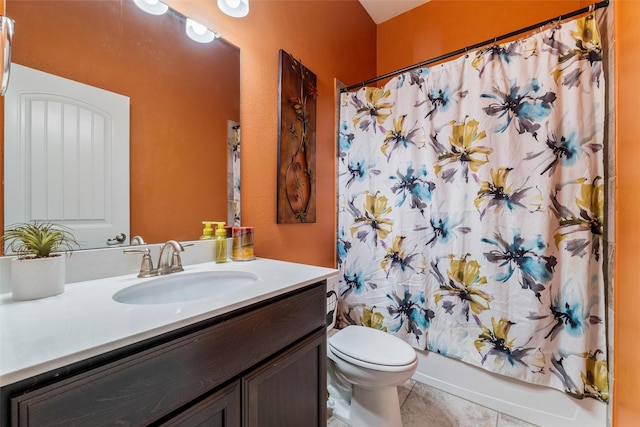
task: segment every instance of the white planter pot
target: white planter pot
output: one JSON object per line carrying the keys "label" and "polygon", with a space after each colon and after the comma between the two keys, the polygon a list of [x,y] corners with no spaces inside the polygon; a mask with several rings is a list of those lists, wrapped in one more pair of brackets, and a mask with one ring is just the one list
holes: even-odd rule
{"label": "white planter pot", "polygon": [[44,298],[56,295],[64,292],[65,280],[65,256],[60,255],[52,257],[31,259],[11,259],[11,277],[12,299],[18,301],[30,300]]}

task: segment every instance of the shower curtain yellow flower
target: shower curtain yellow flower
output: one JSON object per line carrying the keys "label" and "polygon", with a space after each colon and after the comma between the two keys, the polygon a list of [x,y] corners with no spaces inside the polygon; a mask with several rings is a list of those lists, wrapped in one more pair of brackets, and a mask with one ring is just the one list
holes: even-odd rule
{"label": "shower curtain yellow flower", "polygon": [[605,358],[598,359],[599,354],[603,353],[599,349],[592,353],[588,353],[584,355],[586,360],[586,372],[582,372],[581,375],[585,388],[585,393],[604,401],[607,401],[609,396],[608,381],[608,372],[606,360]]}
{"label": "shower curtain yellow flower", "polygon": [[365,326],[370,327],[374,329],[378,329],[382,331],[387,332],[387,327],[383,326],[384,320],[384,314],[375,311],[375,306],[368,308],[362,303],[362,315],[360,320],[362,325]]}
{"label": "shower curtain yellow flower", "polygon": [[387,248],[387,253],[383,259],[380,264],[382,268],[386,271],[389,264],[393,264],[395,262],[400,262],[404,258],[405,254],[401,247],[402,246],[403,236],[396,236],[393,240],[391,247]]}
{"label": "shower curtain yellow flower", "polygon": [[492,168],[490,171],[491,181],[482,181],[474,202],[475,207],[479,211],[482,219],[489,208],[495,208],[496,213],[500,213],[504,207],[509,211],[514,211],[516,208],[527,209],[531,212],[539,211],[543,201],[542,196],[538,190],[532,191],[531,187],[522,187],[515,189],[508,181],[509,175],[513,168],[500,167],[495,170]]}
{"label": "shower curtain yellow flower", "polygon": [[386,155],[389,160],[392,152],[402,146],[406,147],[410,144],[417,146],[417,143],[413,139],[418,130],[416,129],[408,130],[405,126],[406,115],[403,115],[393,120],[393,129],[387,131],[386,136],[382,145],[381,148],[382,153]]}
{"label": "shower curtain yellow flower", "polygon": [[[365,214],[354,218],[354,224],[350,228],[352,237],[360,227],[370,227],[374,233],[374,240],[377,244],[377,238],[384,240],[392,230],[393,220],[384,217],[392,212],[392,208],[388,205],[388,199],[384,196],[379,196],[378,193],[372,194],[366,191],[364,204]],[[363,237],[368,233],[365,229]]]}
{"label": "shower curtain yellow flower", "polygon": [[[353,120],[354,126],[358,125],[362,119],[371,119],[369,120],[363,121],[361,127],[367,127],[373,123],[375,131],[375,124],[382,125],[384,122],[391,114],[392,103],[383,102],[384,99],[390,96],[391,92],[382,88],[365,88],[365,103],[359,103],[356,110],[356,115]],[[389,110],[388,112],[384,112],[381,110]]]}
{"label": "shower curtain yellow flower", "polygon": [[456,258],[451,255],[449,257],[451,261],[449,270],[447,272],[449,278],[468,287],[474,284],[486,284],[486,277],[480,276],[480,264],[475,260],[466,261],[466,256],[463,258]]}
{"label": "shower curtain yellow flower", "polygon": [[572,182],[580,185],[580,191],[574,202],[579,212],[573,212],[569,207],[563,206],[557,201],[557,195],[552,198],[556,211],[561,218],[559,226],[562,231],[554,235],[556,247],[559,247],[560,243],[575,233],[587,233],[587,237],[581,238],[586,242],[591,239],[592,247],[592,251],[598,259],[599,255],[600,239],[603,235],[604,231],[604,205],[605,201],[604,184],[599,183],[601,177],[597,175],[591,183],[585,178],[581,178]]}
{"label": "shower curtain yellow flower", "polygon": [[593,182],[590,183],[585,179],[578,180],[581,184],[580,198],[576,199],[577,206],[583,211],[591,212],[592,217],[592,224],[597,227],[597,231],[601,233],[604,216],[604,205],[605,201],[604,186],[603,184],[597,184],[601,177],[596,177]]}
{"label": "shower curtain yellow flower", "polygon": [[478,167],[488,162],[488,156],[492,151],[485,147],[476,144],[487,136],[485,130],[479,131],[479,122],[474,119],[460,123],[453,121],[449,123],[452,129],[451,134],[448,139],[450,146],[449,151],[444,151],[439,154],[437,163],[434,166],[435,175],[439,176],[444,168],[448,166],[454,166],[459,163],[465,180],[468,181],[468,169],[477,173]]}
{"label": "shower curtain yellow flower", "polygon": [[487,344],[491,344],[494,349],[507,354],[514,345],[514,340],[509,340],[508,336],[513,323],[503,317],[497,321],[494,317],[490,320],[492,325],[491,329],[485,326],[482,327],[482,331],[474,343],[476,349],[480,352]]}
{"label": "shower curtain yellow flower", "polygon": [[492,169],[490,171],[491,181],[482,181],[480,188],[477,193],[477,196],[474,202],[476,209],[480,210],[480,207],[483,202],[485,197],[492,197],[503,201],[508,199],[508,197],[511,192],[511,186],[506,182],[511,168],[507,168],[501,167],[496,170]]}
{"label": "shower curtain yellow flower", "polygon": [[[480,270],[480,264],[475,260],[467,260],[467,255],[462,258],[457,258],[449,254],[450,263],[447,272],[448,281],[441,276],[439,272],[434,271],[434,275],[439,278],[439,289],[434,295],[434,300],[436,305],[440,305],[441,300],[446,297],[454,297],[460,300],[465,317],[468,319],[468,313],[469,307],[476,315],[489,308],[489,304],[492,300],[491,296],[479,289],[478,286],[485,285],[487,281],[486,277],[481,275]],[[452,308],[453,303],[449,305],[444,309]]]}
{"label": "shower curtain yellow flower", "polygon": [[571,31],[572,36],[576,41],[576,46],[580,47],[584,57],[588,58],[590,52],[595,51],[599,54],[602,50],[600,36],[594,14],[576,21],[576,29]]}
{"label": "shower curtain yellow flower", "polygon": [[[601,72],[602,52],[602,47],[600,35],[594,15],[590,15],[576,20],[576,27],[570,31],[575,43],[573,49],[561,44],[553,45],[562,48],[566,48],[566,50],[558,52],[558,65],[552,69],[551,74],[557,83],[569,68],[577,62],[586,61],[593,65],[591,80],[598,83]],[[572,73],[567,73],[563,84],[573,84],[573,78]]]}
{"label": "shower curtain yellow flower", "polygon": [[379,264],[386,273],[388,277],[392,270],[397,269],[402,271],[412,272],[416,270],[412,264],[413,259],[418,254],[414,253],[407,255],[406,251],[402,247],[406,236],[395,236],[391,246],[387,248],[387,253]]}

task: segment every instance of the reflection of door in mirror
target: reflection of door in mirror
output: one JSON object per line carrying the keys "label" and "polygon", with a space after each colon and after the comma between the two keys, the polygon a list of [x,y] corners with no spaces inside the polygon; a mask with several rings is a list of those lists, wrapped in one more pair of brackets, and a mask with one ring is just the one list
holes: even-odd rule
{"label": "reflection of door in mirror", "polygon": [[6,14],[14,19],[19,30],[13,42],[13,62],[130,97],[130,236],[139,235],[151,243],[169,240],[191,240],[200,237],[202,220],[227,220],[227,138],[229,121],[239,122],[239,84],[240,50],[221,39],[205,44],[195,43],[185,35],[185,17],[171,10],[163,16],[153,16],[140,11],[131,0],[7,0]]}
{"label": "reflection of door in mirror", "polygon": [[10,161],[5,164],[5,196],[12,202],[5,204],[5,223],[10,224],[37,221],[61,224],[71,229],[82,248],[104,247],[109,239],[120,233],[129,234],[129,98],[124,96],[13,63],[11,83],[5,97],[5,155]]}

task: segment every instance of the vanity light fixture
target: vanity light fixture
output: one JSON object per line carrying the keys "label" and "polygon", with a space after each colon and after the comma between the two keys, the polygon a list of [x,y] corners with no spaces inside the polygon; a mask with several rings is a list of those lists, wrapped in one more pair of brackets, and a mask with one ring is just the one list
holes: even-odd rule
{"label": "vanity light fixture", "polygon": [[158,0],[133,0],[136,5],[141,9],[146,12],[150,14],[157,15],[162,15],[167,12],[168,6],[160,1]]}
{"label": "vanity light fixture", "polygon": [[218,0],[217,3],[219,8],[226,14],[233,17],[239,18],[243,17],[247,15],[249,11],[249,0]]}
{"label": "vanity light fixture", "polygon": [[215,39],[220,37],[219,33],[215,33],[213,32],[203,25],[187,17],[186,22],[186,34],[193,40],[200,43],[209,43]]}

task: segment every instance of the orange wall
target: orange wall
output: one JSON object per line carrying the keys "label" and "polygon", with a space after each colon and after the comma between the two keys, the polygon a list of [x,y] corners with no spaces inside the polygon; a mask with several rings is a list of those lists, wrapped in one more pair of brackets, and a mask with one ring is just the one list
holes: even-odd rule
{"label": "orange wall", "polygon": [[580,0],[549,1],[545,0],[510,1],[462,0],[457,1],[445,0],[432,0],[424,5],[378,25],[377,38],[377,71],[379,75],[408,66],[491,39],[582,7]]}
{"label": "orange wall", "polygon": [[[375,25],[357,0],[337,1],[324,1],[250,0],[250,14],[240,20],[222,15],[213,0],[169,0],[168,4],[185,14],[208,25],[241,49],[242,199],[242,225],[255,227],[255,251],[258,256],[333,267],[335,263],[336,177],[336,134],[334,77],[346,83],[360,81],[375,76]],[[317,221],[311,224],[276,224],[276,199],[277,149],[278,55],[279,49],[283,49],[301,61],[303,65],[316,74],[319,93],[317,101],[316,153],[317,159]]]}
{"label": "orange wall", "polygon": [[640,262],[640,223],[637,218],[640,207],[640,171],[636,159],[640,158],[640,145],[638,141],[640,126],[638,103],[640,96],[640,46],[638,42],[640,38],[640,1],[616,0],[614,4],[614,15],[616,102],[615,108],[616,120],[616,149],[615,236],[615,255],[614,304],[615,312],[614,335],[614,425],[622,427],[638,425],[640,421],[640,368],[638,362],[640,358],[640,312],[636,303],[640,300],[640,287],[638,283],[638,268]]}
{"label": "orange wall", "polygon": [[13,53],[14,62],[130,97],[130,165],[131,235],[141,235],[149,242],[160,242],[168,239],[189,240],[199,238],[202,220],[227,219],[227,177],[226,170],[227,120],[239,121],[239,51],[228,44],[217,43],[205,45],[192,42],[184,33],[182,21],[167,16],[160,19],[142,12],[130,0],[82,1],[25,1],[8,0],[6,13],[17,22]]}
{"label": "orange wall", "polygon": [[[636,164],[640,154],[640,145],[637,136],[640,132],[637,103],[640,98],[640,79],[637,74],[640,67],[640,28],[637,24],[640,19],[640,2],[636,0],[614,0],[615,72],[615,112],[616,116],[615,151],[616,164],[613,178],[615,178],[614,259],[614,353],[613,368],[613,425],[618,427],[637,426],[640,422],[640,370],[638,366],[640,343],[637,337],[640,330],[640,312],[637,307],[640,296],[636,269],[640,262],[640,222],[637,218],[640,210],[640,169]],[[377,42],[378,74],[382,74],[522,28],[588,5],[586,1],[472,1],[434,0],[410,12],[378,25]]]}

